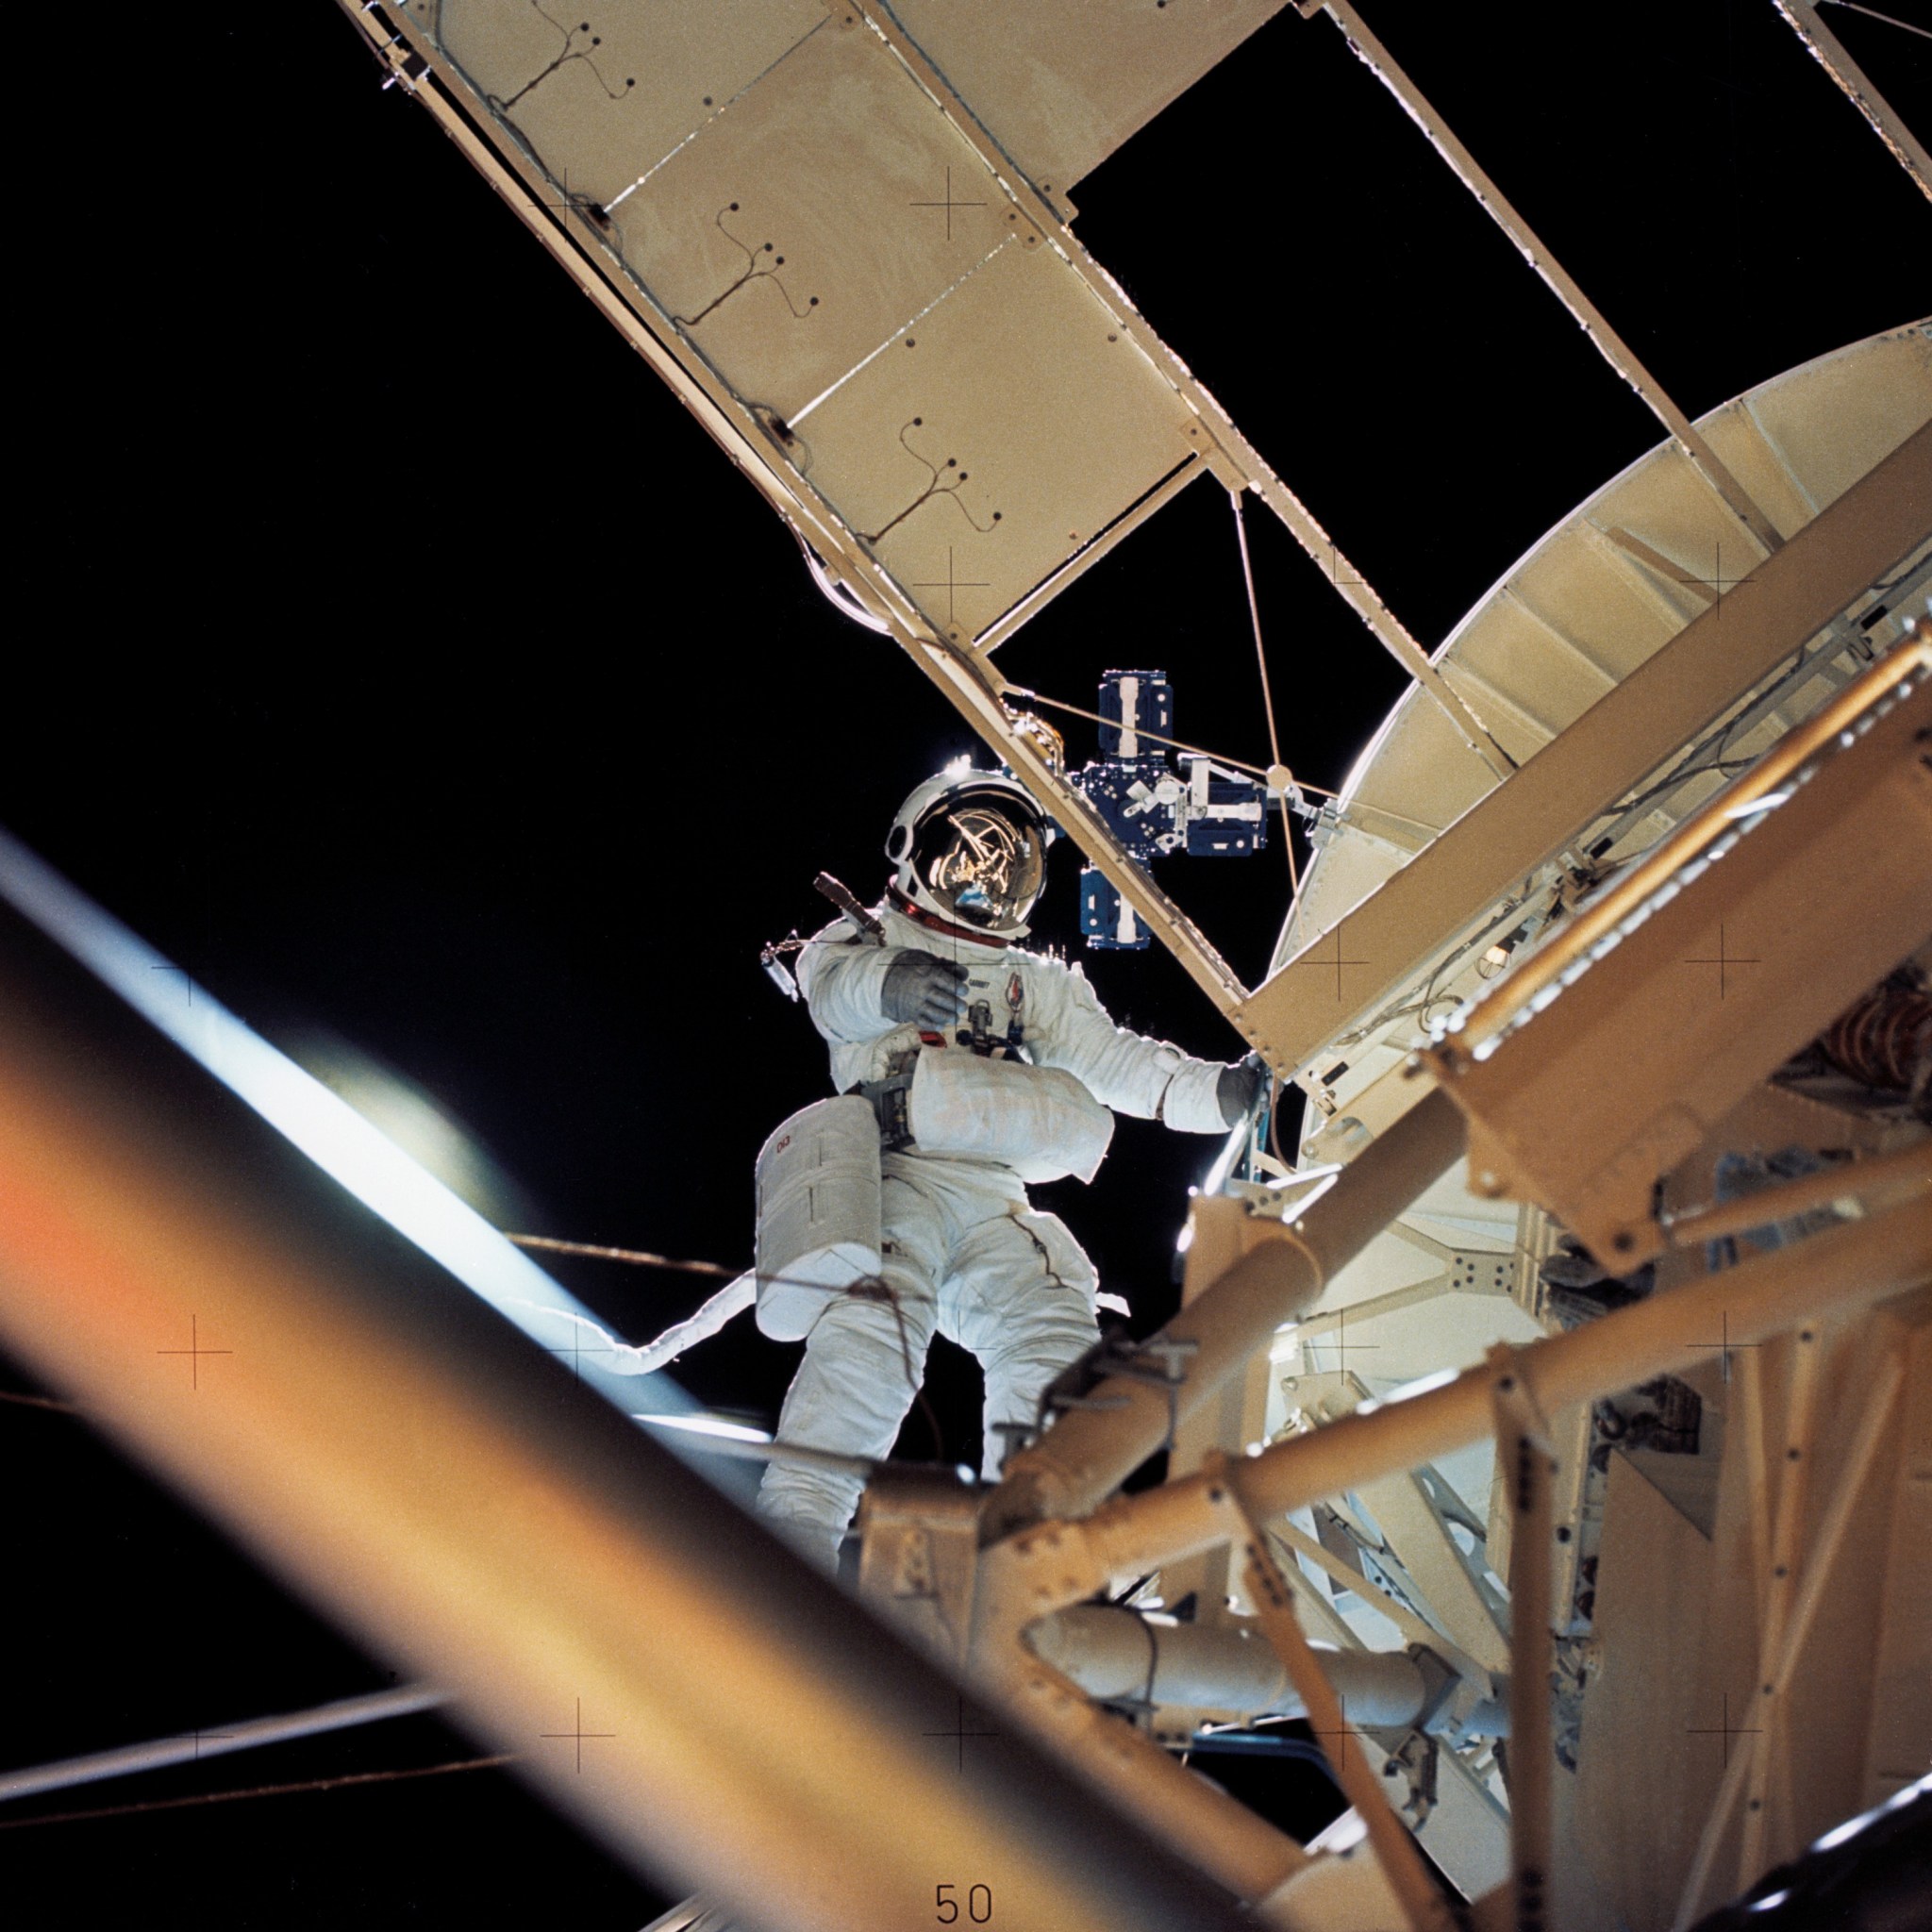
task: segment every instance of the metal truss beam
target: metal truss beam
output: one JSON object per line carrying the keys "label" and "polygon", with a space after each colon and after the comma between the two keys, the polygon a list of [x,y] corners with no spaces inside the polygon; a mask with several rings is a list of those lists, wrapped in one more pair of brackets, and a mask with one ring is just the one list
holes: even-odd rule
{"label": "metal truss beam", "polygon": [[[1907,1375],[1903,1341],[1888,1352],[1876,1386],[1861,1391],[1862,1416],[1823,1514],[1815,1544],[1807,1550],[1801,1536],[1807,1488],[1797,1475],[1808,1463],[1808,1454],[1787,1476],[1769,1549],[1772,1558],[1760,1621],[1757,1720],[1742,1736],[1702,1828],[1674,1923],[1674,1932],[1684,1932],[1706,1901],[1719,1847],[1734,1821],[1739,1797],[1751,1793],[1739,1845],[1738,1884],[1747,1888],[1764,1869],[1770,1769],[1777,1760],[1791,1684],[1826,1588],[1840,1569],[1847,1529],[1885,1438]],[[1787,1436],[1808,1452],[1815,1439],[1818,1350],[1812,1346],[1799,1356]]]}
{"label": "metal truss beam", "polygon": [[[1555,859],[1623,798],[1803,647],[1932,531],[1932,425],[1923,427],[1635,671],[1338,923],[1307,942],[1234,1011],[1235,1024],[1286,1078],[1294,1076],[1324,1044],[1378,1011],[1501,899]],[[1339,1007],[1329,990],[1345,970],[1348,995]]]}
{"label": "metal truss beam", "polygon": [[1390,1550],[1457,1644],[1486,1668],[1500,1673],[1507,1667],[1508,1653],[1504,1635],[1462,1552],[1414,1472],[1404,1472],[1372,1480],[1357,1492],[1381,1530]]}
{"label": "metal truss beam", "polygon": [[1457,732],[1499,776],[1512,764],[1353,564],[1060,221],[1058,210],[1013,170],[985,129],[885,8],[853,3],[1012,195],[1015,202],[1195,414],[1191,437],[1203,458],[1177,471],[1003,619],[975,649],[957,652],[941,641],[870,549],[800,472],[767,426],[685,343],[671,320],[618,264],[575,204],[559,204],[553,186],[525,151],[498,136],[465,107],[470,92],[427,38],[417,39],[406,15],[342,2],[397,84],[421,104],[597,307],[690,409],[746,477],[850,593],[922,667],[984,740],[1013,768],[1224,1013],[1241,997],[1242,986],[1195,926],[1125,854],[1049,761],[1000,695],[1005,682],[991,664],[991,651],[1208,466],[1231,487],[1253,488],[1285,524],[1341,597],[1444,711]]}
{"label": "metal truss beam", "polygon": [[1773,0],[1775,7],[1809,49],[1810,53],[1850,100],[1922,192],[1932,200],[1932,156],[1859,66],[1822,17],[1815,0]]}
{"label": "metal truss beam", "polygon": [[1509,1802],[1512,1863],[1511,1896],[1516,1932],[1543,1932],[1548,1924],[1555,1829],[1553,1676],[1555,1660],[1552,1624],[1554,1552],[1553,1479],[1557,1471],[1546,1419],[1516,1370],[1516,1352],[1504,1345],[1491,1352],[1493,1415],[1498,1467],[1507,1487],[1512,1532],[1508,1582],[1510,1600],[1510,1708]]}
{"label": "metal truss beam", "polygon": [[[1767,1341],[1811,1318],[1869,1307],[1932,1285],[1932,1220],[1916,1201],[1827,1231],[1537,1342],[1435,1386],[1376,1404],[1269,1448],[1241,1463],[1241,1492],[1248,1509],[1270,1521],[1395,1471],[1411,1469],[1491,1436],[1498,1383],[1513,1375],[1544,1418],[1667,1374],[1681,1374],[1709,1359],[1708,1337],[1722,1324],[1732,1348]],[[1035,1524],[983,1553],[980,1642],[991,1647],[1029,1623],[1111,1586],[1217,1545],[1228,1537],[1219,1478],[1206,1472],[1107,1505],[1083,1521]]]}
{"label": "metal truss beam", "polygon": [[1395,96],[1433,145],[1585,331],[1597,350],[1650,408],[1714,491],[1768,554],[1784,541],[1774,524],[1626,342],[1621,338],[1474,158],[1346,0],[1323,0],[1324,8],[1342,30],[1352,49]]}
{"label": "metal truss beam", "polygon": [[1244,1477],[1246,1465],[1220,1461],[1209,1468],[1226,1531],[1242,1555],[1243,1576],[1259,1625],[1283,1664],[1318,1736],[1329,1738],[1326,1753],[1341,1787],[1361,1819],[1379,1865],[1412,1932],[1455,1932],[1448,1901],[1430,1874],[1407,1828],[1394,1811],[1358,1726],[1351,1726],[1341,1696],[1323,1670],[1300,1625],[1291,1590],[1249,1504]]}
{"label": "metal truss beam", "polygon": [[[1932,928],[1932,793],[1923,750],[1932,728],[1932,644],[1899,644],[1557,930],[1552,940],[1450,1026],[1423,1056],[1470,1122],[1469,1166],[1474,1192],[1534,1200],[1617,1273],[1627,1272],[1667,1245],[1654,1208],[1654,1186],[1761,1081],[1922,944]],[[1687,969],[1700,973],[1726,931],[1754,936],[1717,1007],[1686,1002]]]}
{"label": "metal truss beam", "polygon": [[1021,179],[994,141],[915,42],[879,0],[852,0],[991,169],[1008,184],[1055,248],[1106,307],[1119,317],[1121,331],[1141,350],[1197,416],[1225,483],[1253,490],[1264,501],[1380,643],[1425,690],[1467,744],[1500,776],[1513,766],[1487,728],[1442,679],[1425,652],[1299,499],[1269,466],[1209,391],[1138,312],[1117,282],[1095,262],[1059,219],[1059,210]]}
{"label": "metal truss beam", "polygon": [[[620,267],[574,205],[558,206],[555,190],[528,155],[468,112],[469,90],[431,43],[412,41],[406,21],[342,2],[383,62],[658,375],[670,387],[769,505],[1024,781],[1224,1014],[1244,994],[1241,983],[1192,922],[1123,849],[1043,750],[1041,738],[1002,696],[1006,683],[984,648],[976,652],[941,641],[891,575],[793,464],[763,423],[683,341],[671,320]],[[956,101],[948,110],[1050,239],[1172,380],[1187,372],[1058,222],[1057,213],[1001,162],[975,121]],[[1043,608],[1048,588],[1064,586],[1199,475],[1204,463],[1191,460],[1073,560],[995,630],[994,642],[1011,634],[1019,618]],[[879,26],[930,93],[944,85],[890,20]],[[1208,399],[1210,416],[1196,425],[1194,442],[1207,457],[1225,416]]]}
{"label": "metal truss beam", "polygon": [[1090,1510],[1168,1441],[1173,1428],[1200,1411],[1264,1347],[1277,1328],[1315,1302],[1324,1285],[1457,1159],[1464,1144],[1460,1117],[1446,1096],[1432,1091],[1365,1149],[1323,1197],[1240,1260],[1143,1345],[1146,1349],[1179,1348],[1188,1362],[1186,1379],[1174,1388],[1124,1374],[1103,1380],[1085,1406],[1063,1413],[1041,1439],[1008,1457],[1000,1489],[990,1502],[985,1521],[995,1527]]}

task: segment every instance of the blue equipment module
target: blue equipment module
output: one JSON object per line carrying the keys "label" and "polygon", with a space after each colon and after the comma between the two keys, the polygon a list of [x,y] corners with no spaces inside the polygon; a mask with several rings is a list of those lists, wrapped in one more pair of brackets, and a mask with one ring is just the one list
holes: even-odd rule
{"label": "blue equipment module", "polygon": [[[1169,679],[1160,670],[1108,671],[1100,686],[1099,758],[1069,777],[1131,856],[1141,864],[1178,852],[1206,857],[1246,857],[1267,843],[1267,792],[1256,779],[1216,765],[1204,755],[1182,753],[1175,758],[1162,741],[1173,736],[1173,700]],[[1152,935],[1102,874],[1090,865],[1081,875],[1081,930],[1089,945],[1100,948],[1145,948]]]}

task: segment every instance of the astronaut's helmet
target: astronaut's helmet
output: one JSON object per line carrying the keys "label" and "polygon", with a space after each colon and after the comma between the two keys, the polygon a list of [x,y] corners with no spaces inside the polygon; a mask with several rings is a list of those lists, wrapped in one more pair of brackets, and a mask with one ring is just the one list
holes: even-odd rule
{"label": "astronaut's helmet", "polygon": [[1045,883],[1046,853],[1055,830],[1020,782],[1003,774],[967,769],[949,769],[920,785],[898,811],[885,848],[895,864],[894,888],[901,898],[944,920],[1006,941],[1025,936],[1029,915]]}

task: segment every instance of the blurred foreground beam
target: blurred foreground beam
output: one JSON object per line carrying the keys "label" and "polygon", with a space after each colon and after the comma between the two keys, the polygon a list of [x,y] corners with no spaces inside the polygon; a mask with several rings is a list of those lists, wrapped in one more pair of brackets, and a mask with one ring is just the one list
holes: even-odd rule
{"label": "blurred foreground beam", "polygon": [[[524,1774],[644,1875],[704,1888],[749,1926],[813,1932],[895,1932],[931,1921],[937,1896],[989,1901],[1006,1923],[1084,1932],[1238,1926],[1228,1897],[1126,1824],[1103,1801],[917,1656],[326,1175],[217,1080],[225,1042],[212,1036],[199,1064],[160,1037],[14,908],[39,875],[32,859],[0,837],[0,1337],[25,1362],[350,1633],[451,1691],[463,1727],[517,1756]],[[366,1174],[371,1200],[396,1175]]]}

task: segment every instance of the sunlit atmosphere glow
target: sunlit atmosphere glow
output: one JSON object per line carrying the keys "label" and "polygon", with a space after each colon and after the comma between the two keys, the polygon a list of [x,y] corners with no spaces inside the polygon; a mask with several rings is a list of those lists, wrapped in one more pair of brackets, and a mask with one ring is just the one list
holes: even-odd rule
{"label": "sunlit atmosphere glow", "polygon": [[[545,1349],[567,1348],[591,1312],[461,1199],[337,1094],[247,1026],[163,957],[69,884],[6,832],[0,830],[0,890],[17,909],[357,1198]],[[601,1374],[594,1361],[578,1361],[579,1374],[604,1393],[622,1388],[628,1405],[642,1385],[667,1408],[689,1409],[689,1399],[662,1374],[646,1384]]]}

